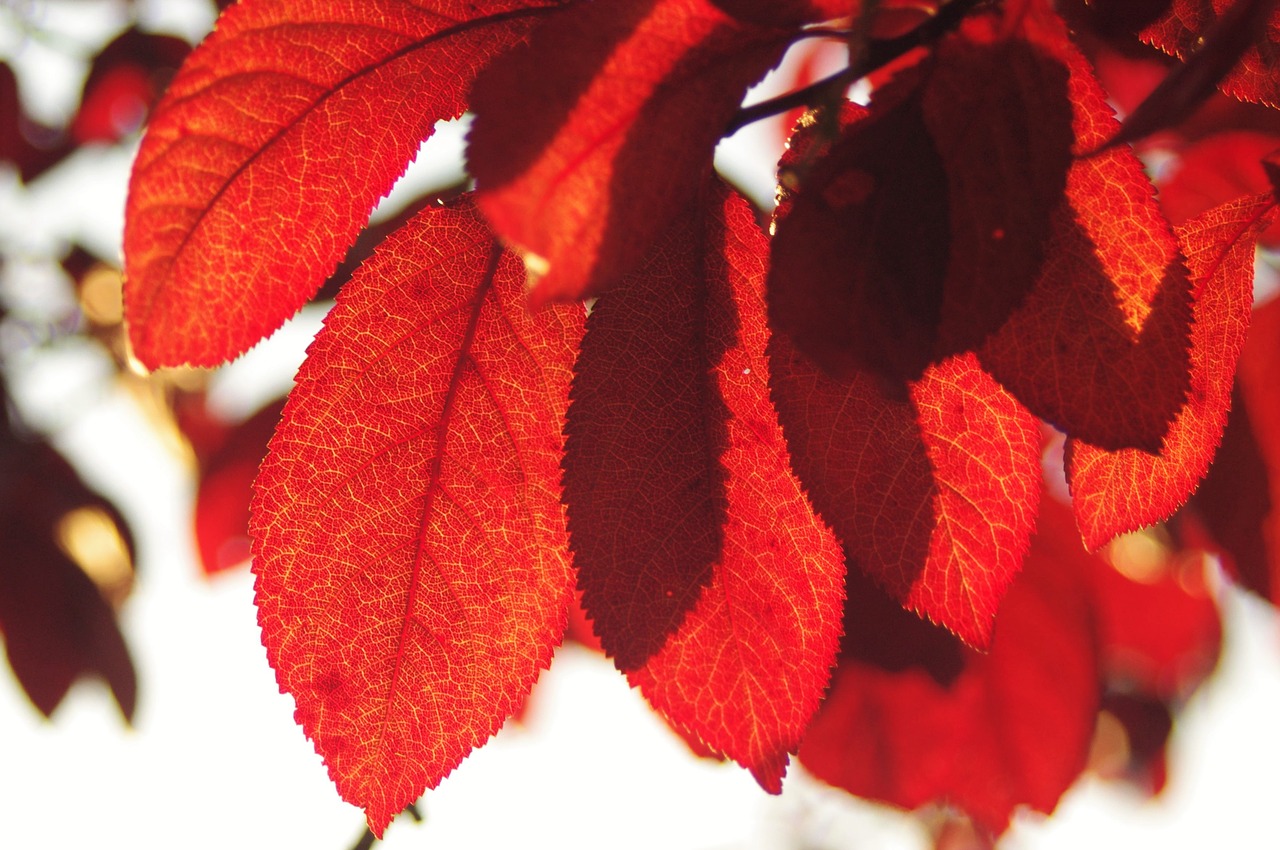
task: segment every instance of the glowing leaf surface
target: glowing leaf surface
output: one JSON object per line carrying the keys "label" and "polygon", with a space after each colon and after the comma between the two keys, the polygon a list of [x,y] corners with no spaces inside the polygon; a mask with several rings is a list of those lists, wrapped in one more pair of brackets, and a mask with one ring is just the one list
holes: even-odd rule
{"label": "glowing leaf surface", "polygon": [[503,252],[469,204],[427,209],[389,241],[352,279],[310,351],[258,479],[253,510],[254,561],[260,624],[281,688],[294,696],[298,720],[315,743],[343,797],[364,807],[375,834],[428,786],[434,786],[518,707],[562,636],[572,584],[559,488],[560,428],[581,321],[581,308],[549,309],[531,317],[523,306],[523,270],[515,256]]}

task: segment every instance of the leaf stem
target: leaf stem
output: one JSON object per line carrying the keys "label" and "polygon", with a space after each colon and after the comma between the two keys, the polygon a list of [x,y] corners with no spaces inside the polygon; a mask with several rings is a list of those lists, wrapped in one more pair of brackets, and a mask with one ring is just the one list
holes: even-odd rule
{"label": "leaf stem", "polygon": [[938,14],[910,32],[893,39],[869,42],[867,49],[856,63],[800,89],[740,109],[726,129],[725,135],[729,136],[751,123],[799,107],[821,102],[832,89],[843,89],[857,80],[882,67],[911,50],[929,43],[955,28],[964,17],[986,0],[954,0],[940,8]]}

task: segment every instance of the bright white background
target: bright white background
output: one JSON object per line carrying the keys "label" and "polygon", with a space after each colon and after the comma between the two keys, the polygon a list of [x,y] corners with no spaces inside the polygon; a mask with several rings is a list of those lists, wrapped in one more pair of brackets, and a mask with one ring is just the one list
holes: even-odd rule
{"label": "bright white background", "polygon": [[[127,394],[102,382],[107,367],[87,348],[65,348],[15,364],[10,377],[32,420],[50,431],[96,485],[116,499],[139,532],[139,579],[121,623],[138,667],[141,693],[133,728],[126,728],[102,684],[78,684],[49,723],[37,715],[3,665],[0,675],[0,848],[349,848],[362,832],[362,815],[338,799],[319,759],[292,720],[292,701],[279,693],[259,642],[247,570],[208,582],[197,573],[190,527],[193,481],[155,437]],[[422,826],[402,819],[391,827],[384,846],[446,848],[775,848],[924,847],[928,838],[911,820],[851,802],[794,771],[781,798],[767,797],[742,770],[693,759],[607,662],[573,648],[563,650],[539,685],[525,726],[507,728],[424,800]],[[1032,817],[1016,827],[1004,845],[1017,848],[1274,847],[1278,842],[1272,816],[1280,784],[1280,646],[1270,610],[1231,593],[1225,600],[1228,633],[1222,670],[1185,710],[1174,739],[1170,786],[1160,799],[1148,802],[1088,780],[1071,793],[1048,825]],[[46,253],[51,241],[75,238],[110,252],[118,245],[129,151],[87,151],[24,190],[11,174],[0,174],[0,242],[8,253]],[[52,51],[21,39],[0,7],[0,53],[22,69],[26,94],[45,121],[56,122],[70,111],[84,71]],[[218,390],[227,409],[245,411],[286,382],[319,318],[308,314],[265,348],[237,362]],[[47,16],[47,23],[92,47],[125,23],[114,0],[23,4]],[[4,278],[4,298],[53,308],[71,296],[54,273],[18,264]],[[193,37],[209,25],[209,12],[202,0],[160,0],[140,4],[144,21]],[[724,156],[740,169],[756,143],[748,130]],[[771,176],[757,168],[750,179],[754,192],[767,197]],[[440,148],[456,150],[460,133],[454,129]]]}

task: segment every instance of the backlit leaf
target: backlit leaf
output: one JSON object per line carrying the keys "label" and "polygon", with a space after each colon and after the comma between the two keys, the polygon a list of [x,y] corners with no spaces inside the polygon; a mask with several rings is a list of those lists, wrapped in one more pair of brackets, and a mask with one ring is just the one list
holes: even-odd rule
{"label": "backlit leaf", "polygon": [[580,307],[528,313],[523,300],[524,274],[517,257],[503,252],[468,202],[427,209],[389,240],[346,286],[300,373],[256,485],[252,525],[259,615],[269,659],[344,798],[364,808],[375,835],[426,787],[433,787],[519,706],[562,635],[573,584],[559,492],[560,427],[582,318]]}
{"label": "backlit leaf", "polygon": [[972,354],[953,357],[927,369],[920,380],[903,387],[889,387],[867,372],[840,379],[827,376],[776,331],[770,342],[771,388],[796,471],[817,510],[843,541],[851,570],[863,570],[908,608],[948,628],[975,647],[987,646],[999,601],[1020,568],[1034,524],[1040,486],[1038,425],[1032,416],[983,371]]}
{"label": "backlit leaf", "polygon": [[809,729],[799,755],[801,763],[821,779],[856,794],[911,809],[933,802],[957,805],[989,832],[1001,833],[1018,804],[1050,813],[1084,766],[1098,704],[1098,665],[1088,558],[1080,548],[1068,513],[1046,502],[1046,512],[1022,570],[1001,605],[997,628],[988,653],[976,652],[935,627],[909,616],[868,582],[850,574],[844,640],[830,691]]}
{"label": "backlit leaf", "polygon": [[1261,103],[1280,108],[1280,22],[1280,11],[1271,0],[1174,0],[1169,13],[1142,32],[1143,39],[1165,52],[1185,60],[1199,48],[1204,38],[1218,21],[1236,9],[1253,18],[1245,32],[1252,37],[1250,43],[1240,53],[1240,61],[1220,85],[1223,91],[1242,100]]}
{"label": "backlit leaf", "polygon": [[[1187,118],[1211,96],[1246,51],[1258,49],[1250,46],[1257,33],[1266,28],[1266,19],[1274,5],[1274,0],[1235,0],[1195,41],[1191,53],[1182,56],[1185,61],[1174,66],[1160,83],[1126,119],[1118,134],[1108,142],[1108,146],[1134,141],[1175,125]],[[1274,56],[1280,59],[1280,50],[1275,50]],[[1277,68],[1276,63],[1272,62],[1272,74]],[[1159,32],[1161,24],[1155,24],[1154,29]]]}
{"label": "backlit leaf", "polygon": [[537,285],[531,296],[535,303],[598,294],[642,259],[653,239],[686,207],[711,170],[713,150],[749,87],[780,59],[794,31],[746,24],[731,18],[707,0],[618,0],[572,6],[538,28],[528,44],[502,55],[476,82],[472,105],[477,117],[469,138],[468,165],[476,180],[481,208],[501,236],[523,252]]}
{"label": "backlit leaf", "polygon": [[[1191,285],[1181,261],[1177,243],[1155,201],[1153,189],[1138,160],[1126,146],[1090,157],[1077,158],[1068,173],[1065,202],[1057,206],[1039,281],[1018,310],[980,350],[981,363],[1031,411],[1071,435],[1108,449],[1135,447],[1156,452],[1188,393]],[[1085,59],[1065,41],[1059,45],[1070,72],[1069,89],[1078,154],[1096,150],[1115,132],[1116,122]]]}
{"label": "backlit leaf", "polygon": [[226,11],[213,34],[186,61],[152,116],[131,176],[124,239],[127,313],[135,352],[146,365],[215,364],[239,354],[285,321],[314,294],[341,259],[381,195],[385,195],[439,120],[460,116],[468,83],[491,56],[517,42],[550,6],[541,0],[490,0],[486,2],[386,0],[244,0]]}
{"label": "backlit leaf", "polygon": [[568,420],[565,488],[574,552],[585,605],[605,648],[656,708],[700,753],[725,755],[748,767],[764,789],[777,793],[788,761],[825,688],[839,636],[844,569],[837,541],[816,518],[789,468],[783,437],[767,395],[766,329],[762,292],[767,244],[747,203],[719,187],[661,237],[640,267],[597,301],[588,323]]}
{"label": "backlit leaf", "polygon": [[1240,358],[1237,397],[1219,455],[1192,504],[1213,541],[1225,551],[1229,565],[1245,586],[1274,602],[1280,599],[1280,484],[1280,367],[1280,300],[1272,300],[1254,310],[1246,343]]}
{"label": "backlit leaf", "polygon": [[917,379],[927,365],[975,348],[1009,316],[1037,281],[1053,210],[1062,197],[1072,141],[1065,68],[1032,40],[996,37],[997,18],[982,15],[942,42],[916,81],[912,75],[879,93],[869,113],[846,110],[844,132],[828,154],[817,140],[797,139],[779,167],[786,192],[778,209],[769,287],[770,316],[775,326],[786,331],[800,349],[833,374],[869,367],[896,379]]}
{"label": "backlit leaf", "polygon": [[1158,456],[1136,449],[1106,451],[1074,438],[1067,442],[1066,469],[1073,496],[1073,506],[1087,546],[1094,549],[1116,535],[1165,519],[1185,501],[1206,471],[1219,444],[1229,408],[1236,362],[1244,343],[1253,295],[1253,257],[1257,237],[1269,222],[1275,205],[1270,195],[1255,196],[1218,207],[1177,228],[1193,283],[1194,321],[1191,336],[1191,384],[1189,397],[1170,427]]}

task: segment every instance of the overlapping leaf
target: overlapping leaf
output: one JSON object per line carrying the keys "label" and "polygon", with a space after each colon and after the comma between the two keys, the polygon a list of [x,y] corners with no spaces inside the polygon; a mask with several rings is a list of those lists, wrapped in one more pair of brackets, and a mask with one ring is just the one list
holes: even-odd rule
{"label": "overlapping leaf", "polygon": [[[1107,449],[1134,447],[1156,452],[1188,393],[1191,288],[1175,239],[1156,204],[1152,187],[1137,159],[1126,146],[1076,160],[1068,173],[1065,201],[1056,208],[1039,281],[1018,310],[980,350],[982,364],[1031,411],[1072,435]],[[1115,132],[1116,122],[1085,59],[1064,38],[1055,44],[1070,73],[1069,94],[1074,112],[1073,125],[1079,154],[1096,150]]]}
{"label": "overlapping leaf", "polygon": [[746,203],[719,186],[671,225],[642,264],[594,305],[579,361],[567,426],[565,496],[584,605],[606,650],[667,720],[701,752],[725,755],[748,767],[766,790],[778,792],[786,764],[823,692],[838,640],[844,568],[833,536],[815,517],[787,464],[785,445],[767,394],[762,286],[767,243]]}
{"label": "overlapping leaf", "polygon": [[917,379],[927,365],[975,348],[1002,323],[1036,283],[1054,210],[1062,196],[1073,141],[1064,67],[1031,40],[996,37],[997,18],[985,15],[966,22],[960,33],[943,41],[927,70],[880,93],[869,114],[847,110],[841,139],[819,158],[820,140],[797,139],[780,166],[785,182],[796,184],[780,203],[769,283],[770,318],[801,350],[834,375],[868,367],[896,379]]}
{"label": "overlapping leaf", "polygon": [[1016,806],[1024,804],[1049,813],[1084,766],[1098,704],[1099,663],[1087,556],[1076,544],[1068,513],[1050,510],[1034,540],[1024,568],[1001,605],[999,627],[987,654],[973,651],[939,629],[910,616],[868,582],[851,574],[841,655],[828,696],[809,729],[799,755],[802,764],[825,781],[859,795],[913,809],[934,801],[959,806],[991,833],[1002,832]]}
{"label": "overlapping leaf", "polygon": [[215,364],[238,354],[277,327],[315,293],[437,121],[461,115],[469,82],[490,57],[520,40],[535,20],[549,10],[551,0],[490,0],[482,4],[445,0],[362,0],[358,2],[244,0],[226,11],[213,35],[190,56],[154,113],[135,163],[128,200],[124,240],[127,313],[136,354],[149,366],[184,363]]}
{"label": "overlapping leaf", "polygon": [[839,379],[828,376],[795,349],[781,333],[770,340],[771,388],[791,453],[793,466],[815,506],[844,542],[850,570],[859,569],[871,576],[905,606],[946,627],[974,646],[986,647],[999,601],[1020,567],[1034,523],[1039,490],[1039,439],[1037,422],[981,369],[973,355],[956,356],[926,370],[920,380],[904,387],[886,389],[882,382],[866,372]]}
{"label": "overlapping leaf", "polygon": [[1280,108],[1280,77],[1276,74],[1280,66],[1280,11],[1271,0],[1174,0],[1168,13],[1142,32],[1143,40],[1170,54],[1185,60],[1201,46],[1218,21],[1232,12],[1246,15],[1240,36],[1248,41],[1247,46],[1230,43],[1219,46],[1226,52],[1240,57],[1239,61],[1219,85],[1223,91],[1243,100],[1261,103]]}
{"label": "overlapping leaf", "polygon": [[252,513],[259,622],[280,686],[295,697],[298,719],[324,758],[343,797],[364,807],[375,834],[428,786],[433,786],[518,707],[562,635],[572,584],[559,488],[560,426],[567,401],[571,366],[581,328],[581,309],[568,307],[529,315],[524,306],[524,275],[518,259],[503,251],[469,203],[428,209],[392,238],[351,281],[310,351],[259,476]]}
{"label": "overlapping leaf", "polygon": [[738,22],[707,0],[621,0],[610,3],[586,3],[566,10],[537,30],[528,45],[504,53],[477,81],[471,101],[477,117],[469,138],[468,163],[480,191],[479,203],[498,233],[523,252],[538,283],[532,300],[572,299],[600,292],[639,261],[668,221],[683,210],[710,171],[713,151],[748,88],[779,60],[794,31]]}
{"label": "overlapping leaf", "polygon": [[1222,551],[1233,572],[1244,585],[1274,602],[1280,601],[1280,461],[1280,373],[1280,300],[1272,300],[1254,311],[1246,343],[1240,357],[1236,398],[1220,451],[1191,505],[1213,544]]}
{"label": "overlapping leaf", "polygon": [[1177,228],[1193,283],[1194,323],[1191,335],[1190,394],[1169,429],[1158,455],[1135,449],[1107,451],[1077,439],[1067,441],[1066,466],[1075,511],[1086,545],[1094,549],[1118,534],[1165,519],[1184,502],[1206,472],[1221,439],[1231,401],[1233,374],[1246,335],[1253,295],[1253,262],[1256,239],[1269,222],[1276,203],[1269,195],[1251,197],[1218,207]]}

